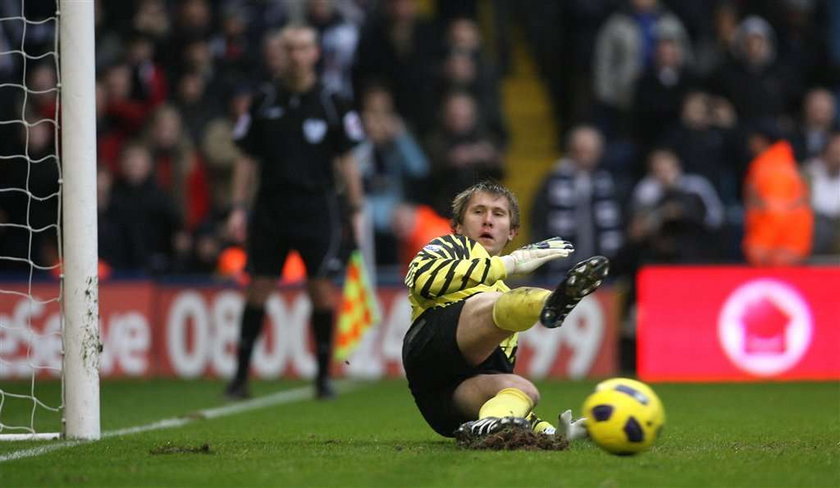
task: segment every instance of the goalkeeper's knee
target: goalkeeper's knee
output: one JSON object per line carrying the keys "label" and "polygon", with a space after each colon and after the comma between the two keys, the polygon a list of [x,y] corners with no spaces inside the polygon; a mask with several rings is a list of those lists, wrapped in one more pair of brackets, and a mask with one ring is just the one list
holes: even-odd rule
{"label": "goalkeeper's knee", "polygon": [[544,303],[550,292],[544,289],[529,287],[520,287],[504,293],[498,298],[493,307],[492,314],[494,323],[498,328],[509,331],[516,332],[527,330],[537,322]]}

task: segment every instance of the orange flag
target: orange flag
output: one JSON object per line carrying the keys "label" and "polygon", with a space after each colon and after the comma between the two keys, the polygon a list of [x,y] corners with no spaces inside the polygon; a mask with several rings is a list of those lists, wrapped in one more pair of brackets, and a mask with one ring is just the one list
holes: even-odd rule
{"label": "orange flag", "polygon": [[349,257],[338,320],[337,346],[335,350],[335,355],[338,360],[346,360],[357,346],[365,331],[380,320],[380,315],[375,293],[368,278],[361,251],[355,249]]}

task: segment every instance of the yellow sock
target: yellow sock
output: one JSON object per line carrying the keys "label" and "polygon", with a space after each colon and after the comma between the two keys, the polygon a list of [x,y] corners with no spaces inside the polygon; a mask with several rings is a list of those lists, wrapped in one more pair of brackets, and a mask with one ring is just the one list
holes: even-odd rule
{"label": "yellow sock", "polygon": [[524,392],[516,388],[505,388],[497,393],[495,396],[483,404],[479,412],[479,418],[512,416],[517,417],[525,417],[533,407],[533,402]]}
{"label": "yellow sock", "polygon": [[528,414],[527,419],[531,424],[532,431],[537,432],[535,433],[553,434],[556,432],[556,427],[550,423],[537,417],[533,411]]}
{"label": "yellow sock", "polygon": [[501,329],[516,332],[527,330],[537,322],[545,300],[550,295],[550,291],[544,289],[531,287],[520,287],[502,294],[495,303],[492,311],[494,323]]}

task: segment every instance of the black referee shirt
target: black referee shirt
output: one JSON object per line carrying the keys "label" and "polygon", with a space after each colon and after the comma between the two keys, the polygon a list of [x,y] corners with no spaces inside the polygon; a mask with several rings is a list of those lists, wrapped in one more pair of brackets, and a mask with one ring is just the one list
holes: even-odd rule
{"label": "black referee shirt", "polygon": [[234,140],[241,149],[259,161],[261,166],[260,193],[287,190],[300,190],[308,192],[317,192],[334,188],[333,158],[344,154],[365,138],[359,116],[352,108],[351,102],[327,91],[320,83],[316,83],[309,91],[302,93],[291,92],[278,83],[264,85],[256,97],[250,111],[240,119],[234,132]]}

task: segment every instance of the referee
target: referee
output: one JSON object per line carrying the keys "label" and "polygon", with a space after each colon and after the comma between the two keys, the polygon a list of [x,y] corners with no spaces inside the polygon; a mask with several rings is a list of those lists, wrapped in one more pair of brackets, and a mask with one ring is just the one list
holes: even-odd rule
{"label": "referee", "polygon": [[[342,267],[338,254],[342,232],[335,175],[343,180],[347,203],[352,214],[351,221],[357,236],[361,220],[360,211],[363,201],[361,180],[351,149],[364,138],[359,118],[349,102],[327,91],[318,80],[316,69],[319,53],[316,31],[308,26],[290,25],[278,33],[284,58],[278,77],[260,90],[250,111],[238,123],[233,138],[248,156],[237,162],[233,177],[232,199],[233,209],[228,220],[228,230],[235,239],[244,240],[247,231],[248,268],[252,278],[246,292],[246,304],[242,315],[236,374],[224,392],[231,399],[247,398],[249,394],[247,380],[251,356],[265,316],[265,302],[275,286],[288,253],[296,249],[304,260],[307,276],[306,287],[312,306],[311,322],[315,340],[318,369],[316,380],[317,397],[324,399],[335,396],[329,378],[336,291],[330,278]],[[246,203],[256,175],[257,165],[260,171],[260,181],[252,213],[248,219]]]}

